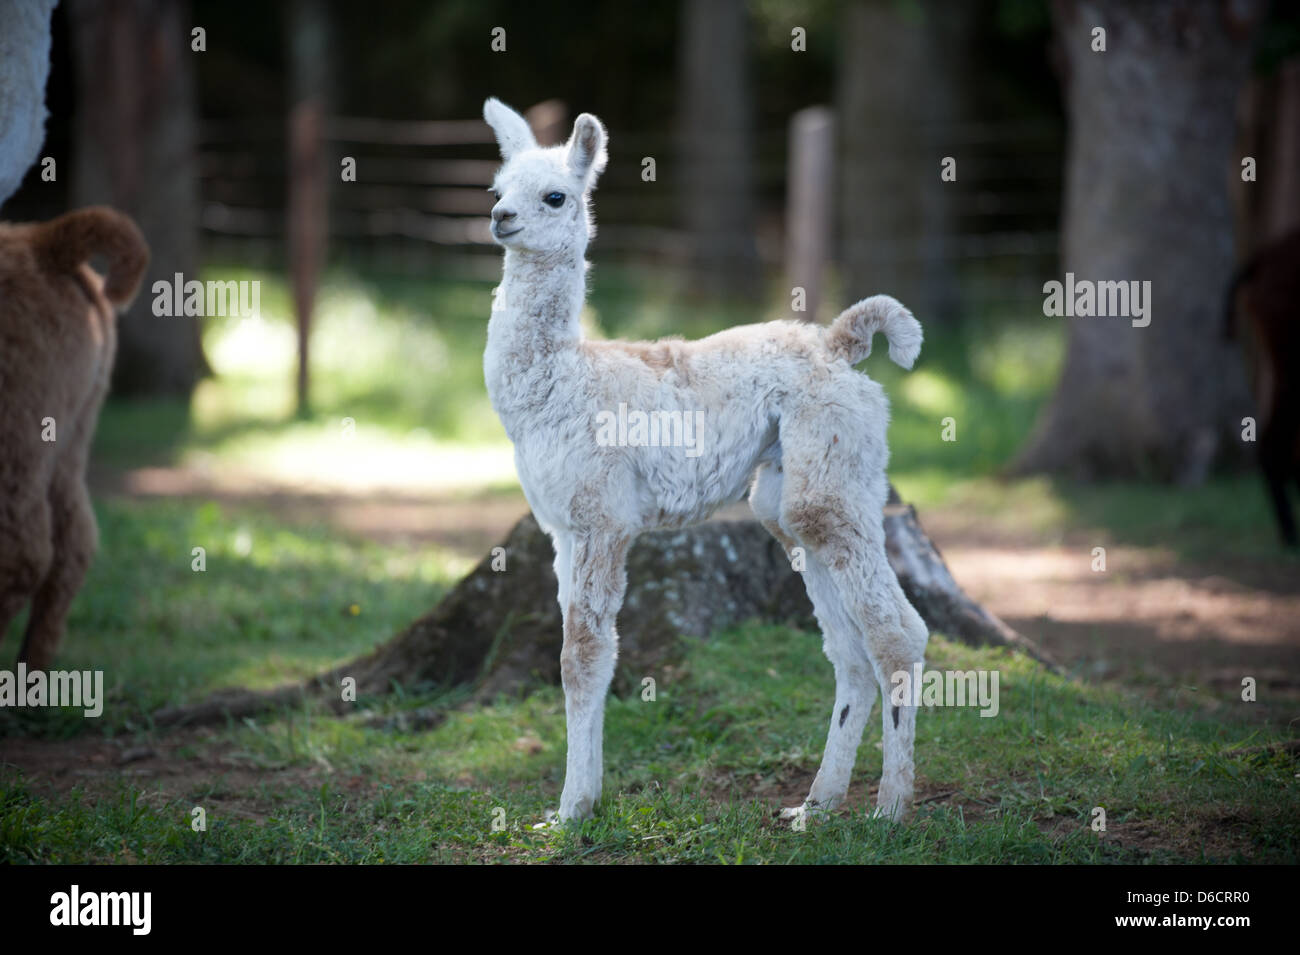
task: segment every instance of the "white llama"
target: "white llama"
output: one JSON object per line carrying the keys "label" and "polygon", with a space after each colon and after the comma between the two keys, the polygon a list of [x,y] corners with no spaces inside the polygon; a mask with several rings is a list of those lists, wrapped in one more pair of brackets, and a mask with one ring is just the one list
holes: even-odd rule
{"label": "white llama", "polygon": [[[790,551],[805,550],[805,581],[836,676],[837,689],[822,764],[803,806],[782,811],[785,817],[831,810],[844,800],[862,733],[880,686],[889,692],[892,675],[922,661],[929,630],[906,598],[885,556],[882,512],[886,497],[888,403],[880,386],[851,367],[870,353],[873,333],[884,331],[892,360],[910,369],[921,347],[921,325],[890,296],[871,297],[847,309],[828,327],[782,320],[733,328],[697,341],[634,342],[583,340],[578,321],[585,295],[586,248],[594,232],[589,196],[606,162],[606,132],[594,115],[580,114],[567,145],[539,148],[524,117],[493,98],[483,108],[505,159],[493,185],[492,235],[505,250],[503,280],[495,293],[484,363],[488,394],[514,446],[518,476],[535,517],[553,540],[564,631],[561,664],[567,719],[567,766],[558,817],[564,821],[589,817],[601,794],[603,708],[617,653],[615,622],[626,589],[625,556],[631,541],[643,530],[695,523],[746,494],[758,519]],[[914,705],[886,706],[882,700],[884,752],[877,811],[897,821],[909,811],[913,793]],[[610,441],[605,422],[623,406],[645,414],[679,412],[700,423],[693,448],[673,447],[672,442]]]}

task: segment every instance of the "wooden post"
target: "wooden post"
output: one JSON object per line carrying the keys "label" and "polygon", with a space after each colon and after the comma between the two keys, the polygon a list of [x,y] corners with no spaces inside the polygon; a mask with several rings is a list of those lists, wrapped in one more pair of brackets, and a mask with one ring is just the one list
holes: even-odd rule
{"label": "wooden post", "polygon": [[565,103],[558,99],[549,99],[540,102],[527,109],[524,114],[539,145],[544,146],[556,145],[565,142],[568,134],[567,125],[567,108]]}
{"label": "wooden post", "polygon": [[786,241],[786,268],[790,286],[804,289],[804,310],[795,312],[796,317],[812,322],[816,322],[823,295],[823,284],[830,243],[834,151],[834,123],[832,110],[824,105],[802,109],[791,118],[789,138],[789,171],[787,189]]}
{"label": "wooden post", "polygon": [[320,0],[295,0],[290,17],[294,99],[289,118],[288,223],[289,265],[298,333],[297,413],[300,418],[310,414],[309,363],[309,343],[314,305],[324,254],[327,229],[327,192],[324,163],[326,30],[325,12]]}

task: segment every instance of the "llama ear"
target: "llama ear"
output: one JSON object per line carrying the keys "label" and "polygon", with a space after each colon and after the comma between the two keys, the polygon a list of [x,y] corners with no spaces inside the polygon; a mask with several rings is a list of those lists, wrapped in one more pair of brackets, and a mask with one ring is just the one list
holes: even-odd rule
{"label": "llama ear", "polygon": [[521,151],[537,147],[537,143],[527,121],[518,113],[494,97],[487,99],[484,104],[483,115],[485,120],[495,133],[503,159],[508,160]]}
{"label": "llama ear", "polygon": [[566,162],[571,171],[583,179],[587,187],[591,186],[596,178],[604,169],[607,161],[606,146],[607,137],[604,128],[596,117],[587,113],[579,114],[575,121],[573,131],[567,145]]}

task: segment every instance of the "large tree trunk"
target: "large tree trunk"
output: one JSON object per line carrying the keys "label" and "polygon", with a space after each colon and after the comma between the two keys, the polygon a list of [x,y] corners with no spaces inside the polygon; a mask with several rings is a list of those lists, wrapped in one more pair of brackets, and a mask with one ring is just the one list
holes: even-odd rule
{"label": "large tree trunk", "polygon": [[[1231,19],[1242,7],[1210,0],[1147,4],[1094,0],[1054,4],[1055,28],[1065,70],[1069,132],[1061,269],[1079,279],[1151,282],[1150,325],[1136,328],[1127,317],[1063,317],[1044,320],[1069,322],[1067,354],[1059,387],[1016,465],[1016,470],[1057,472],[1083,479],[1130,476],[1192,482],[1202,479],[1217,458],[1241,453],[1240,419],[1251,411],[1238,356],[1221,339],[1223,297],[1233,265],[1232,219],[1226,183],[1237,170],[1232,155],[1235,103],[1247,68],[1252,24]],[[1106,52],[1093,52],[1093,29],[1106,29]]]}
{"label": "large tree trunk", "polygon": [[[530,515],[520,521],[503,544],[505,567],[499,570],[491,553],[430,612],[376,650],[302,684],[264,693],[228,691],[198,704],[164,709],[154,715],[158,725],[189,724],[245,716],[314,695],[342,709],[340,686],[345,677],[355,679],[358,696],[389,693],[395,685],[473,685],[480,700],[540,682],[558,684],[562,630],[551,542]],[[662,683],[665,667],[680,655],[679,636],[703,638],[747,620],[817,629],[802,581],[779,544],[755,521],[715,521],[678,531],[644,533],[629,552],[627,597],[618,619],[619,663],[614,692],[634,691],[647,675]],[[932,630],[973,645],[1001,646],[1021,651],[1056,670],[1056,664],[1031,642],[963,594],[910,508],[893,497],[884,517],[888,557],[908,597]],[[809,640],[808,652],[818,652],[816,641]]]}
{"label": "large tree trunk", "polygon": [[962,87],[971,22],[978,10],[975,4],[927,0],[912,4],[857,1],[844,6],[837,104],[841,167],[837,205],[841,216],[843,278],[847,297],[852,300],[878,293],[890,293],[909,307],[923,322],[951,320],[959,311],[959,283],[953,240],[957,230],[954,203],[959,183],[940,181],[942,158],[959,152],[950,137],[963,111]]}
{"label": "large tree trunk", "polygon": [[759,291],[760,273],[754,234],[753,113],[752,94],[747,75],[747,17],[744,0],[683,0],[679,71],[680,79],[678,149],[684,197],[683,214],[688,232],[687,262],[693,290],[706,295],[754,297]]}
{"label": "large tree trunk", "polygon": [[118,394],[167,394],[188,397],[206,366],[200,346],[198,319],[178,316],[158,317],[152,313],[152,284],[160,278],[174,283],[177,272],[187,281],[198,278],[198,214],[195,99],[192,57],[205,55],[191,51],[188,5],[174,0],[78,0],[68,5],[77,71],[78,109],[75,125],[74,197],[77,205],[110,204],[134,217],[151,246],[151,262],[137,302],[121,319],[113,388]]}

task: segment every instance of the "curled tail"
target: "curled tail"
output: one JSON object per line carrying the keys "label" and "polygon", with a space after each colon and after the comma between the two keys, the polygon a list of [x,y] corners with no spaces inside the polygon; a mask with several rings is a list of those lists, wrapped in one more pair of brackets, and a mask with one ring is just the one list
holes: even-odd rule
{"label": "curled tail", "polygon": [[73,211],[36,227],[33,242],[34,251],[43,268],[56,273],[71,275],[94,255],[101,255],[106,259],[108,271],[103,291],[106,298],[118,308],[125,307],[135,296],[149,260],[149,249],[140,230],[130,218],[108,207],[94,206]]}
{"label": "curled tail", "polygon": [[825,334],[826,345],[832,353],[847,360],[853,365],[870,355],[872,338],[877,331],[883,331],[888,341],[890,358],[902,367],[910,369],[919,354],[923,336],[921,325],[901,303],[888,295],[877,295],[858,302],[843,311],[831,324]]}

